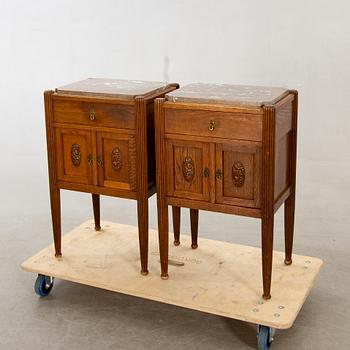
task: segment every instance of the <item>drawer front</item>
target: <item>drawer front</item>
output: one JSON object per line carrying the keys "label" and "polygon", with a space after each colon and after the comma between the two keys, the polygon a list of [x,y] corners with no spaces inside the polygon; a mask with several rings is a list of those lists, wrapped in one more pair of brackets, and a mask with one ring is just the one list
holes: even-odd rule
{"label": "drawer front", "polygon": [[216,203],[223,204],[259,208],[261,202],[260,193],[261,171],[261,147],[254,144],[249,144],[249,142],[237,141],[239,142],[219,144],[216,145]]}
{"label": "drawer front", "polygon": [[227,112],[211,111],[193,110],[169,109],[171,108],[165,110],[165,133],[171,133],[188,135],[203,136],[207,137],[210,136],[224,138],[243,140],[260,141],[262,140],[262,115],[258,114],[246,114]]}
{"label": "drawer front", "polygon": [[60,123],[67,123],[94,126],[102,126],[119,128],[124,129],[135,129],[135,108],[132,106],[103,103],[93,103],[80,101],[58,100],[54,100],[53,103],[54,117],[54,121]]}

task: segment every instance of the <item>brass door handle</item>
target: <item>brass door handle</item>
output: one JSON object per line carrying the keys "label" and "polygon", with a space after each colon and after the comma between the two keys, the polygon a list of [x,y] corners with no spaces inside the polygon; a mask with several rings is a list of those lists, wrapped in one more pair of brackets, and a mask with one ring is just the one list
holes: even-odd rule
{"label": "brass door handle", "polygon": [[90,110],[89,114],[89,118],[91,121],[95,120],[96,114],[94,110]]}
{"label": "brass door handle", "polygon": [[216,178],[217,179],[219,179],[217,180],[221,179],[222,175],[222,173],[221,169],[218,169],[216,172],[216,176],[215,174]]}
{"label": "brass door handle", "polygon": [[99,156],[97,156],[97,164],[100,166],[102,166],[103,162],[101,157]]}
{"label": "brass door handle", "polygon": [[208,178],[209,176],[209,170],[206,166],[203,173],[204,177]]}
{"label": "brass door handle", "polygon": [[215,128],[215,122],[212,120],[210,120],[208,127],[209,131],[213,131]]}
{"label": "brass door handle", "polygon": [[93,159],[93,158],[92,154],[89,154],[88,157],[87,161],[89,165],[92,165]]}

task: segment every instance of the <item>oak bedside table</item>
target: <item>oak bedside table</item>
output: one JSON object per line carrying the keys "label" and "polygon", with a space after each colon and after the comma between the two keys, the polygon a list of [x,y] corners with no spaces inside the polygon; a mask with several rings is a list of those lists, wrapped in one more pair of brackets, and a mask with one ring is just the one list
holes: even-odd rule
{"label": "oak bedside table", "polygon": [[148,197],[155,193],[154,122],[154,99],[177,88],[177,84],[167,84],[159,82],[132,81],[109,79],[88,79],[44,93],[49,172],[50,194],[55,253],[57,257],[61,257],[61,232],[60,189],[79,191],[92,193],[93,210],[96,230],[100,230],[100,195],[106,195],[137,200],[141,273],[148,274]]}
{"label": "oak bedside table", "polygon": [[[296,161],[297,111],[298,98],[297,91],[271,87],[238,86],[232,85],[191,84],[165,95],[165,98],[157,99],[155,105],[156,146],[157,162],[157,191],[159,240],[161,260],[161,276],[166,279],[168,275],[168,204],[177,207],[186,207],[196,210],[205,210],[261,218],[262,222],[262,257],[263,299],[270,299],[273,248],[274,214],[284,202],[285,232],[285,265],[291,264],[294,226]],[[197,239],[192,233],[192,244],[196,245]]]}

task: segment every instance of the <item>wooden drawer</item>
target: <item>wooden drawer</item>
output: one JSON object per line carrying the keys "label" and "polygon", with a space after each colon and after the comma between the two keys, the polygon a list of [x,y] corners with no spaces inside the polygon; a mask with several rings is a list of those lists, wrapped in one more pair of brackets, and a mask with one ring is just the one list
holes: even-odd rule
{"label": "wooden drawer", "polygon": [[179,134],[201,136],[210,136],[224,138],[257,141],[262,141],[262,115],[258,114],[245,114],[226,112],[195,110],[185,110],[169,108],[165,110],[165,132]]}
{"label": "wooden drawer", "polygon": [[102,126],[126,129],[135,129],[135,108],[132,106],[103,103],[63,100],[53,100],[54,121],[60,123],[67,123],[94,126]]}

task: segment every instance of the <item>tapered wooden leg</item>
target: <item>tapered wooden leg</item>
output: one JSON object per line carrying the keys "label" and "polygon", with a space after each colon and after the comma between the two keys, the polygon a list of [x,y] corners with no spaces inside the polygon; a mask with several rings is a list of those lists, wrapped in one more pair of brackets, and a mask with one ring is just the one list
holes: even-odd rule
{"label": "tapered wooden leg", "polygon": [[92,194],[93,210],[94,215],[95,229],[96,231],[100,231],[101,230],[100,221],[100,195],[94,194]]}
{"label": "tapered wooden leg", "polygon": [[158,200],[158,220],[159,242],[160,261],[161,265],[161,279],[168,279],[168,246],[169,242],[168,231],[168,206],[164,204],[164,200]]}
{"label": "tapered wooden leg", "polygon": [[55,255],[56,257],[60,257],[62,256],[61,247],[61,218],[60,197],[60,190],[56,188],[50,188],[50,198],[51,208],[52,224],[54,241],[55,249]]}
{"label": "tapered wooden leg", "polygon": [[181,213],[181,209],[180,207],[172,206],[172,214],[173,222],[174,240],[174,245],[176,246],[180,245],[180,231]]}
{"label": "tapered wooden leg", "polygon": [[141,275],[148,275],[148,200],[146,196],[137,200],[138,214],[138,219],[139,241],[139,245],[141,261]]}
{"label": "tapered wooden leg", "polygon": [[276,115],[275,106],[271,105],[267,105],[263,107],[264,114],[263,123],[262,163],[262,204],[261,208],[262,220],[262,266],[263,288],[263,297],[266,301],[271,298],[271,280],[272,270],[273,248],[274,220],[274,205],[275,183],[275,149]]}
{"label": "tapered wooden leg", "polygon": [[284,218],[285,240],[285,259],[284,261],[286,265],[292,265],[292,252],[293,244],[294,228],[295,206],[296,175],[297,149],[297,121],[298,99],[298,93],[295,89],[290,92],[294,95],[293,106],[292,124],[291,137],[290,172],[291,186],[291,193],[289,197],[284,204]]}
{"label": "tapered wooden leg", "polygon": [[274,215],[272,211],[271,214],[262,218],[262,262],[263,284],[263,297],[266,301],[271,298],[271,293],[270,295],[271,287],[272,266],[273,252],[273,241],[274,219]]}
{"label": "tapered wooden leg", "polygon": [[191,232],[191,237],[192,241],[191,246],[192,249],[196,249],[198,246],[198,221],[199,211],[196,209],[190,209],[190,214]]}
{"label": "tapered wooden leg", "polygon": [[162,129],[164,132],[164,111],[162,107],[164,99],[155,99],[155,130],[156,152],[156,175],[157,197],[158,226],[159,242],[159,248],[161,268],[161,279],[168,279],[168,248],[169,241],[168,230],[168,206],[166,202],[166,169],[165,164],[167,163],[166,159],[165,142],[164,138],[162,134]]}
{"label": "tapered wooden leg", "polygon": [[293,194],[285,201],[284,206],[284,219],[285,241],[285,258],[284,262],[287,266],[288,265],[292,264],[292,249],[293,245],[294,225],[295,203],[295,195]]}

